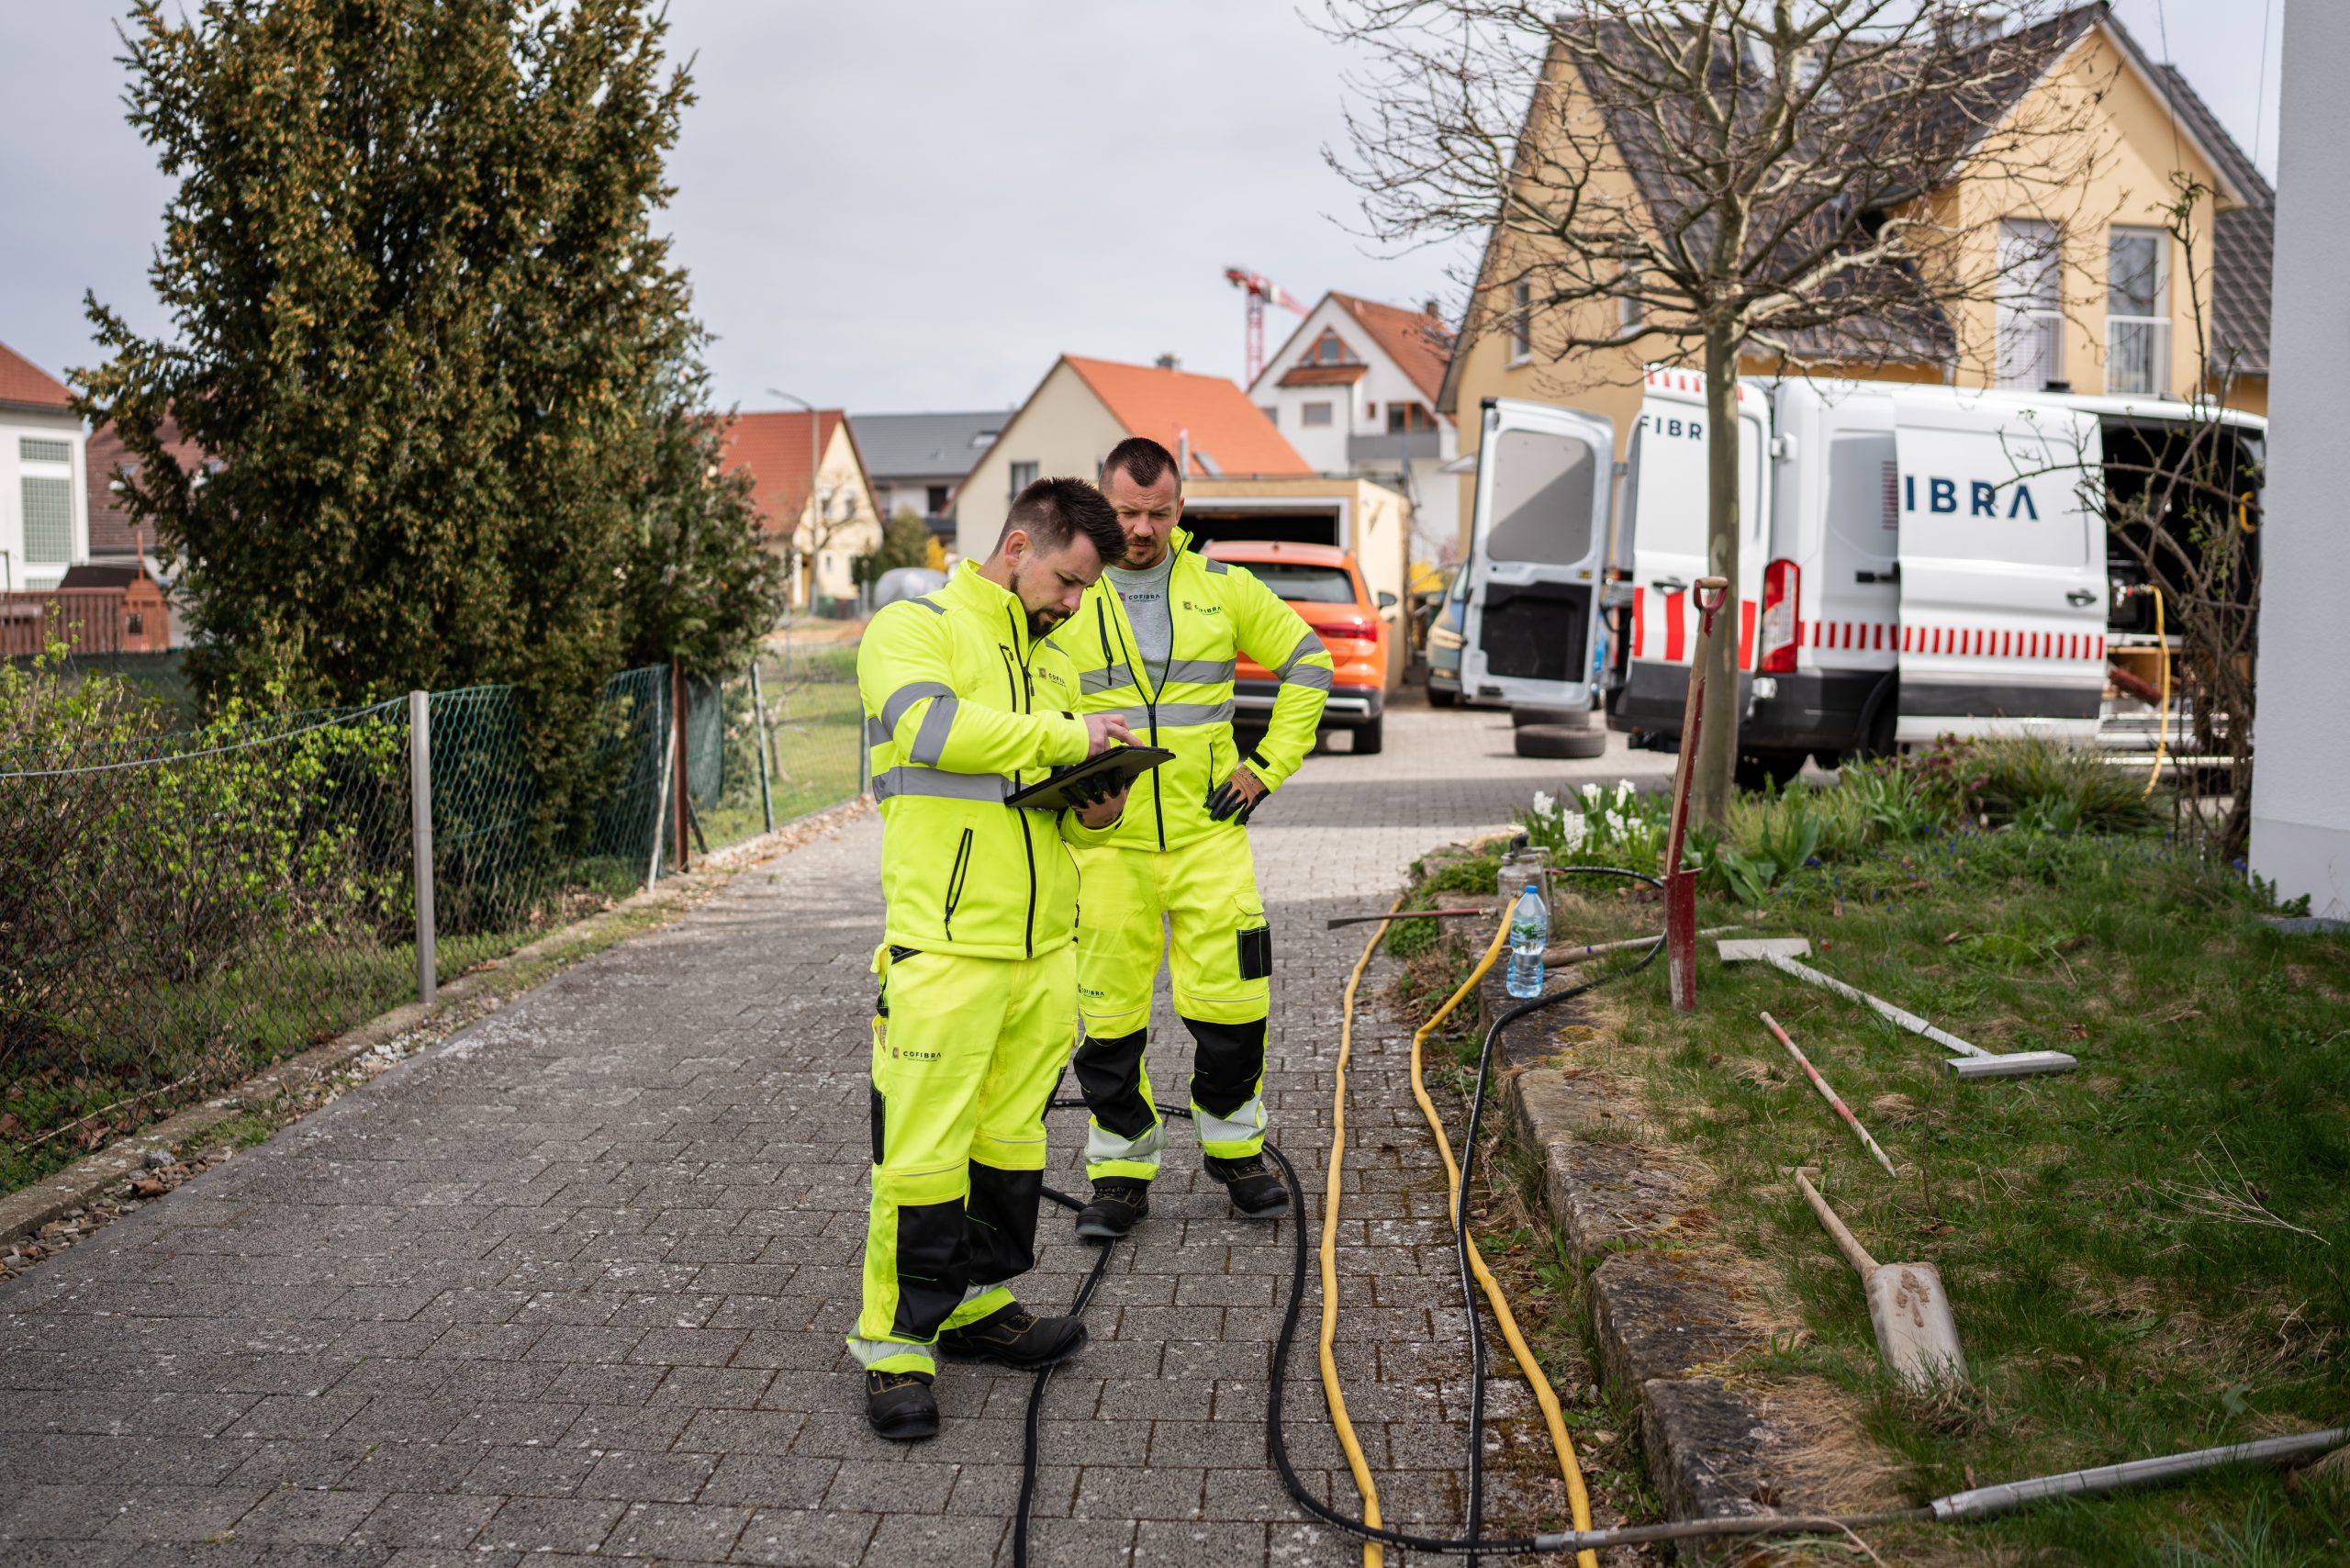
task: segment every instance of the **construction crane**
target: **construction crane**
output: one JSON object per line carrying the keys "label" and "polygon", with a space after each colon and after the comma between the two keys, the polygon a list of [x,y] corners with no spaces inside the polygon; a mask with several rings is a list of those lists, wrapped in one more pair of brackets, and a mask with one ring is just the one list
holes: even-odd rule
{"label": "construction crane", "polygon": [[1224,274],[1230,284],[1242,289],[1247,296],[1246,317],[1245,360],[1247,370],[1243,385],[1252,385],[1263,370],[1265,356],[1264,326],[1264,306],[1269,300],[1303,317],[1309,313],[1309,308],[1267,277],[1241,267],[1227,267]]}

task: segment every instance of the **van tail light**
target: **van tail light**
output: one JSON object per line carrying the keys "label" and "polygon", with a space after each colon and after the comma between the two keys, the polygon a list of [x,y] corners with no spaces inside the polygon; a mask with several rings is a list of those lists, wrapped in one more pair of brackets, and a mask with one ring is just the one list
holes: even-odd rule
{"label": "van tail light", "polygon": [[1785,674],[1796,672],[1797,657],[1800,568],[1793,562],[1783,558],[1769,561],[1764,573],[1759,671],[1767,674]]}

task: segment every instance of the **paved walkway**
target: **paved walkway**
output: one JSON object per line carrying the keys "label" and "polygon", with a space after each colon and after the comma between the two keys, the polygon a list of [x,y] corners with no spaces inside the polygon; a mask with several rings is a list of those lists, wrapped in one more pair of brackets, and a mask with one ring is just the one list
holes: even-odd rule
{"label": "paved walkway", "polygon": [[[890,1565],[1007,1563],[1027,1377],[951,1364],[939,1383],[946,1434],[908,1450],[871,1438],[841,1337],[853,1314],[864,1221],[867,958],[878,929],[876,820],[755,869],[680,924],[595,958],[0,1291],[0,1560],[15,1565],[480,1564],[560,1561]],[[1040,1563],[1347,1563],[1354,1550],[1300,1522],[1263,1457],[1263,1384],[1291,1255],[1289,1228],[1240,1223],[1179,1144],[1146,1227],[1120,1252],[1090,1315],[1095,1342],[1051,1389],[1035,1540]],[[1532,790],[1583,777],[1654,776],[1662,758],[1530,764],[1510,756],[1505,716],[1403,708],[1389,720],[1386,756],[1315,757],[1253,830],[1277,939],[1274,1065],[1268,1098],[1318,1211],[1340,986],[1362,935],[1320,929],[1331,911],[1383,905],[1414,855],[1506,818]],[[1404,1040],[1371,1013],[1358,1046],[1345,1226],[1341,1365],[1391,1519],[1449,1533],[1458,1525],[1466,1358],[1436,1161],[1405,1087]],[[1311,1301],[1293,1379],[1294,1456],[1316,1485],[1352,1510],[1314,1372]],[[1031,1301],[1058,1308],[1092,1257],[1051,1209]],[[1189,1057],[1162,1000],[1154,1078],[1178,1094]],[[1079,1115],[1056,1114],[1055,1184],[1080,1187]]]}

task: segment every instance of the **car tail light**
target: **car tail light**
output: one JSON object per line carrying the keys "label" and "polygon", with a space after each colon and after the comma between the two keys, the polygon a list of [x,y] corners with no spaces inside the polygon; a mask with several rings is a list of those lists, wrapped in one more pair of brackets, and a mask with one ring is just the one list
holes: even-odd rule
{"label": "car tail light", "polygon": [[1794,562],[1782,558],[1769,562],[1764,572],[1762,613],[1761,618],[1759,672],[1770,674],[1793,673],[1796,668],[1799,631],[1798,610],[1800,571]]}

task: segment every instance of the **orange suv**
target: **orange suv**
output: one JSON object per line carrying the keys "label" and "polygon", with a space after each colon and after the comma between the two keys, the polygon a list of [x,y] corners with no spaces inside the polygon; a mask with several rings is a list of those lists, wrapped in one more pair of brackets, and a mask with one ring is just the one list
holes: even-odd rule
{"label": "orange suv", "polygon": [[[1380,613],[1395,603],[1393,594],[1370,595],[1353,557],[1334,546],[1286,542],[1218,542],[1203,548],[1206,557],[1244,566],[1306,620],[1333,655],[1334,685],[1324,710],[1320,727],[1351,731],[1355,754],[1372,754],[1382,750],[1383,711],[1389,664],[1388,630]],[[1235,679],[1236,726],[1260,729],[1272,709],[1278,684],[1270,673],[1244,655],[1237,658]]]}

